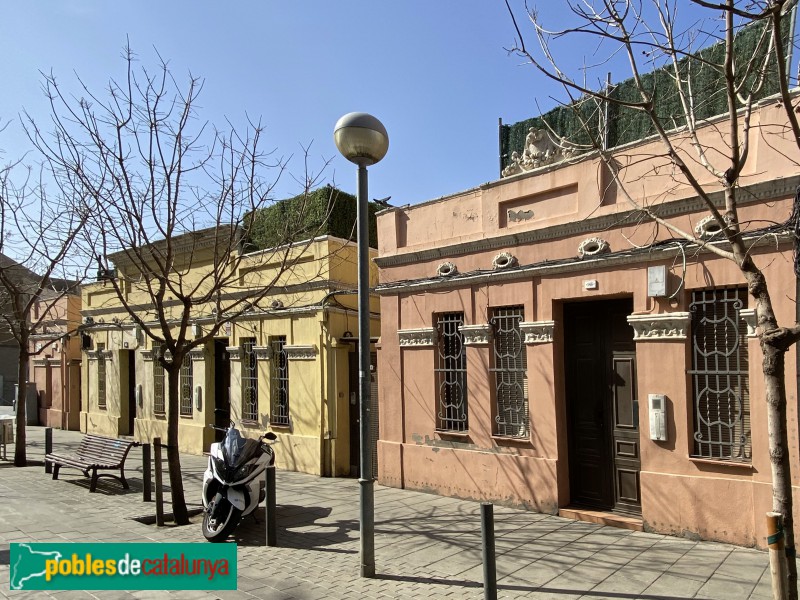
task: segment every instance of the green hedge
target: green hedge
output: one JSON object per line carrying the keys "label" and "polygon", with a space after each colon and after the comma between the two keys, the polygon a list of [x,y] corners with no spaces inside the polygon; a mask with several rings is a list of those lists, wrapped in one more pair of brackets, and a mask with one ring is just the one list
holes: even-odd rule
{"label": "green hedge", "polygon": [[[323,235],[330,235],[356,241],[357,202],[355,196],[332,187],[325,186],[305,194],[278,201],[271,205],[248,214],[245,218],[245,236],[244,249],[248,252],[274,247]],[[377,248],[377,228],[375,215],[382,207],[370,202],[368,206],[369,210],[369,238],[371,247]]]}
{"label": "green hedge", "polygon": [[[558,107],[538,117],[501,127],[500,138],[502,166],[507,166],[513,151],[523,152],[525,139],[530,127],[554,130],[556,134],[577,145],[589,145],[600,144],[602,135],[599,114],[603,107],[600,101],[593,98],[582,98],[573,104]],[[701,120],[726,113],[728,109],[722,69],[721,65],[725,51],[724,42],[719,42],[679,61],[679,71],[684,78],[691,73],[695,118]],[[670,74],[674,69],[669,65],[642,76],[643,85],[653,99],[656,113],[666,128],[671,129],[685,124],[682,107],[675,82]],[[642,139],[656,132],[646,112],[609,103],[608,145],[613,147]],[[765,23],[757,22],[740,29],[735,38],[734,47],[740,72],[753,55],[765,55],[767,44],[758,44]],[[632,77],[613,87],[610,97],[621,100],[638,102],[643,99]],[[774,59],[769,65],[764,84],[756,96],[758,100],[779,92]],[[784,48],[788,50],[790,18],[784,20]],[[747,90],[757,75],[750,73],[741,89]],[[583,126],[581,120],[589,124],[588,132]],[[741,72],[736,78],[740,84]]]}

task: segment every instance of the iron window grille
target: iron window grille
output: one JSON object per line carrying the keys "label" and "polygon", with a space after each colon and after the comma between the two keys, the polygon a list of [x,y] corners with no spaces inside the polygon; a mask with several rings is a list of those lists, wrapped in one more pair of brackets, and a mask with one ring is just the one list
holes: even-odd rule
{"label": "iron window grille", "polygon": [[438,398],[437,429],[441,431],[462,432],[468,430],[468,411],[466,381],[466,356],[464,351],[463,336],[459,327],[464,324],[464,314],[459,312],[437,314],[436,325],[438,336],[437,359],[435,370]]}
{"label": "iron window grille", "polygon": [[271,383],[271,407],[270,424],[275,425],[286,426],[290,425],[289,412],[289,378],[287,354],[285,348],[286,336],[276,336],[271,339],[270,344],[272,352]]}
{"label": "iron window grille", "polygon": [[193,373],[191,356],[186,354],[181,364],[180,373],[180,409],[179,414],[182,416],[192,416],[193,412],[192,394],[193,390]]}
{"label": "iron window grille", "polygon": [[505,437],[524,438],[529,436],[529,409],[528,405],[526,348],[519,324],[524,320],[523,306],[494,308],[490,321],[493,335],[492,342],[493,349],[491,371],[494,376],[497,413],[495,417],[496,435]]}
{"label": "iron window grille", "polygon": [[741,462],[749,462],[751,457],[748,350],[746,334],[747,328],[740,312],[746,305],[746,289],[740,288],[699,290],[693,292],[690,307],[692,318],[692,367],[690,374],[692,378],[694,419],[694,457]]}
{"label": "iron window grille", "polygon": [[166,413],[165,398],[165,392],[164,385],[165,381],[164,370],[159,361],[161,354],[159,350],[153,361],[153,385],[154,395],[153,410],[156,415],[163,415]]}
{"label": "iron window grille", "polygon": [[105,344],[99,342],[97,345],[98,369],[98,408],[105,410],[107,407],[107,383],[105,354]]}
{"label": "iron window grille", "polygon": [[256,342],[255,338],[243,338],[241,342],[242,346],[242,419],[250,421],[258,421],[258,390],[257,361],[254,348]]}

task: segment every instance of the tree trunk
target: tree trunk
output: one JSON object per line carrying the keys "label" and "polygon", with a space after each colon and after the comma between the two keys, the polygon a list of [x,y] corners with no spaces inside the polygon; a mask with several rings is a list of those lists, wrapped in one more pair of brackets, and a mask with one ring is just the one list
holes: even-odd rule
{"label": "tree trunk", "polygon": [[173,356],[173,363],[168,370],[168,420],[167,449],[168,467],[171,490],[171,500],[174,519],[177,525],[185,525],[189,523],[183,485],[179,451],[179,414],[180,402],[179,398],[180,388],[180,367],[182,360],[178,361]]}
{"label": "tree trunk", "polygon": [[763,362],[767,408],[770,459],[773,485],[773,511],[782,515],[785,539],[785,547],[788,565],[788,587],[790,600],[797,600],[797,571],[795,557],[795,547],[793,523],[793,504],[788,444],[785,378],[785,352],[767,343],[762,342]]}
{"label": "tree trunk", "polygon": [[14,464],[18,467],[23,467],[27,466],[26,450],[26,403],[28,375],[28,367],[30,359],[27,346],[28,340],[25,335],[24,344],[20,344],[18,372],[18,378],[16,422],[16,434]]}

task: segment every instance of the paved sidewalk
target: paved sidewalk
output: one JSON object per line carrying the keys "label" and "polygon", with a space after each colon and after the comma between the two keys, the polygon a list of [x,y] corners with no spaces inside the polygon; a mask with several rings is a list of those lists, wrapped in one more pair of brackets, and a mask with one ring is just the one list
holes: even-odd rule
{"label": "paved sidewalk", "polygon": [[[360,579],[358,557],[358,482],[350,479],[328,479],[278,471],[278,548],[265,547],[263,508],[259,510],[259,523],[248,517],[237,530],[239,573],[238,592],[52,592],[54,598],[223,598],[308,599],[397,598],[483,599],[479,504],[421,493],[376,486],[376,579]],[[694,541],[606,527],[496,506],[495,521],[499,597],[563,600],[714,598],[720,600],[770,599],[767,553],[723,544]],[[48,598],[45,592],[9,592],[9,543],[27,541],[204,542],[199,525],[158,528],[133,519],[154,514],[154,504],[141,501],[141,450],[135,447],[127,461],[131,490],[126,492],[113,479],[99,479],[98,492],[89,496],[88,481],[76,470],[63,470],[57,482],[43,471],[44,428],[28,428],[29,460],[39,463],[21,470],[0,459],[0,598]],[[199,505],[201,478],[206,464],[202,457],[182,456],[187,501]],[[68,449],[78,445],[81,434],[54,430],[55,449]]]}

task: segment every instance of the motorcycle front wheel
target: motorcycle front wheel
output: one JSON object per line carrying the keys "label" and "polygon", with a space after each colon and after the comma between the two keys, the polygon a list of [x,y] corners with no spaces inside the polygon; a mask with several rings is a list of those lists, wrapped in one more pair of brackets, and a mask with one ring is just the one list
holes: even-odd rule
{"label": "motorcycle front wheel", "polygon": [[223,498],[213,510],[204,512],[202,524],[202,531],[205,538],[212,543],[219,543],[225,541],[239,523],[242,513],[239,509],[232,505],[227,499]]}

